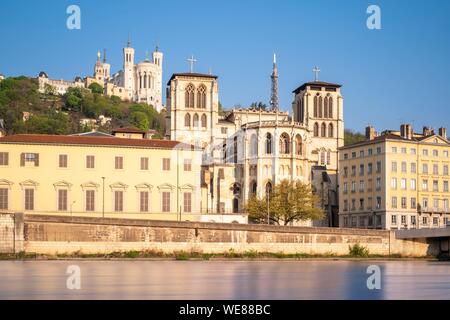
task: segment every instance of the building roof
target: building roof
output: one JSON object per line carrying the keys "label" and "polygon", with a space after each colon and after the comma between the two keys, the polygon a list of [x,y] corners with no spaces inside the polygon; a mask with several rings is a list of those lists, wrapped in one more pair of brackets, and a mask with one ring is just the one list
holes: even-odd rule
{"label": "building roof", "polygon": [[307,82],[303,84],[294,90],[293,93],[297,94],[298,93],[303,90],[306,89],[307,86],[319,86],[333,88],[339,88],[343,86],[339,84],[325,82],[319,81],[313,81],[311,82]]}
{"label": "building roof", "polygon": [[133,127],[122,127],[120,128],[116,128],[112,130],[112,133],[138,133],[145,134],[146,132],[140,129]]}
{"label": "building roof", "polygon": [[168,86],[172,80],[176,77],[182,76],[183,77],[192,77],[207,78],[216,79],[219,77],[214,75],[209,74],[195,73],[186,72],[186,73],[173,73],[167,84]]}
{"label": "building roof", "polygon": [[76,136],[53,135],[31,134],[20,134],[16,135],[11,135],[0,138],[0,144],[4,143],[31,144],[44,144],[67,145],[79,145],[102,146],[132,147],[166,149],[173,149],[177,148],[184,149],[194,149],[193,145],[182,143],[177,141],[169,140],[143,139],[132,139],[112,137]]}
{"label": "building roof", "polygon": [[74,134],[70,135],[72,136],[80,136],[97,137],[114,137],[113,135],[106,133],[98,131],[89,131],[91,132],[87,132]]}

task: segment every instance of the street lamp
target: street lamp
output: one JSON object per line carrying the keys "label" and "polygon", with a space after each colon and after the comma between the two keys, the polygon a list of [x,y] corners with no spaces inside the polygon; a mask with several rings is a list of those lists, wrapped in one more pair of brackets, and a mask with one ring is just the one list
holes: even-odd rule
{"label": "street lamp", "polygon": [[105,177],[101,177],[102,179],[102,187],[103,191],[102,198],[102,215],[103,219],[105,216]]}

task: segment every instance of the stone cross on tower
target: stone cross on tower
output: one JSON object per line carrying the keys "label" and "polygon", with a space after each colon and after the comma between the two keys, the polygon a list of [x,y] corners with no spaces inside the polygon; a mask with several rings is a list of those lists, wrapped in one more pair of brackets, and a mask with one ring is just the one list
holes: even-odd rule
{"label": "stone cross on tower", "polygon": [[194,69],[194,64],[198,61],[194,58],[193,54],[190,59],[189,57],[187,60],[190,65],[190,72],[193,73]]}
{"label": "stone cross on tower", "polygon": [[318,68],[317,66],[313,68],[313,72],[315,73],[315,81],[319,81],[319,74],[321,70],[320,71],[319,66]]}

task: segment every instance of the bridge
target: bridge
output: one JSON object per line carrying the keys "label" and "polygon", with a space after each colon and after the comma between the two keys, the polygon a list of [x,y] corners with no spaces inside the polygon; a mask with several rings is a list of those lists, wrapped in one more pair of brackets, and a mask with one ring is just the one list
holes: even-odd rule
{"label": "bridge", "polygon": [[450,227],[445,227],[447,228],[421,229],[397,230],[394,231],[396,239],[410,240],[415,239],[425,239],[431,244],[436,245],[439,249],[439,253],[449,254],[450,242]]}

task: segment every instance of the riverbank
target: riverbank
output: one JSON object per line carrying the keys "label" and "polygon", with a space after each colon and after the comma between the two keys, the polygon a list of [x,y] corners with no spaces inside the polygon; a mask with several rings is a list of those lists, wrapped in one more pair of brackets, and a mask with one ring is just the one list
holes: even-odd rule
{"label": "riverbank", "polygon": [[136,251],[114,252],[106,254],[85,254],[78,252],[71,254],[61,254],[49,255],[28,253],[22,252],[14,254],[0,254],[0,260],[97,260],[160,260],[169,261],[173,260],[182,261],[193,260],[202,261],[215,260],[213,261],[230,260],[250,260],[254,261],[293,260],[368,260],[383,260],[387,261],[400,260],[404,261],[413,260],[433,260],[437,262],[438,258],[431,256],[423,256],[419,257],[403,256],[396,254],[392,255],[360,254],[350,253],[346,255],[326,254],[310,254],[300,253],[290,254],[250,251],[239,253],[232,250],[221,253],[213,253],[189,252],[181,251],[170,253],[166,253],[159,251],[148,250],[146,251]]}

